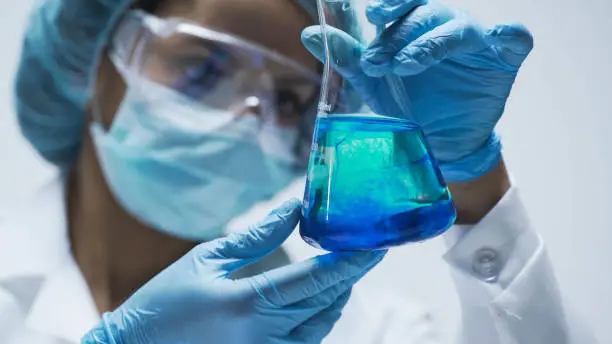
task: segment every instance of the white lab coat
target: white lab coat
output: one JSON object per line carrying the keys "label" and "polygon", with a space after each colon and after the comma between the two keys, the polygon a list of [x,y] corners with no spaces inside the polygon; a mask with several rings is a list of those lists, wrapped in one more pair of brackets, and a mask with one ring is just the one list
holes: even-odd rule
{"label": "white lab coat", "polygon": [[[590,332],[573,320],[563,302],[541,238],[532,229],[515,187],[480,224],[472,227],[454,227],[445,238],[449,249],[444,258],[451,268],[462,307],[461,335],[456,342],[466,344],[595,344]],[[0,344],[61,344],[78,343],[82,335],[99,322],[99,315],[84,279],[70,252],[64,202],[64,185],[59,176],[40,189],[25,206],[16,208],[5,218],[0,220]],[[386,293],[380,294],[357,287],[339,322],[324,343],[329,344],[440,344],[432,318],[425,309]],[[282,197],[291,194],[299,195],[303,184],[298,183]],[[285,246],[291,257],[292,246],[299,242],[299,238],[291,238]]]}

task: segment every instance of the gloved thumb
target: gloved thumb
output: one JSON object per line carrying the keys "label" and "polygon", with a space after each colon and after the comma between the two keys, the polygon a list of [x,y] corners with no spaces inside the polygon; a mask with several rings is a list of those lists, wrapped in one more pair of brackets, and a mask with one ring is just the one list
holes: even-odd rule
{"label": "gloved thumb", "polygon": [[[360,66],[360,61],[363,48],[358,41],[345,32],[330,26],[326,26],[326,33],[328,40],[330,52],[330,58],[332,62],[332,67],[349,80],[359,76],[363,73]],[[305,28],[301,36],[303,44],[310,53],[321,62],[325,63],[326,57],[324,37],[325,36],[320,25],[316,25]]]}
{"label": "gloved thumb", "polygon": [[301,204],[299,200],[294,199],[285,203],[280,207],[271,212],[265,219],[255,225],[249,227],[247,232],[233,233],[224,238],[200,245],[197,255],[204,259],[222,259],[222,267],[226,272],[230,273],[258,260],[271,253],[282,245],[282,244],[291,234],[298,224]]}
{"label": "gloved thumb", "polygon": [[518,23],[512,24],[504,24],[498,25],[486,32],[485,37],[489,44],[495,47],[501,59],[506,63],[514,67],[520,67],[533,48],[534,42],[531,32],[523,25]]}
{"label": "gloved thumb", "polygon": [[337,100],[337,109],[347,113],[358,111],[364,101],[375,111],[380,108],[375,99],[362,97],[373,93],[372,88],[377,86],[369,76],[365,74],[361,66],[361,58],[364,47],[354,38],[346,32],[330,26],[326,26],[326,32],[323,34],[322,26],[316,25],[304,29],[302,33],[302,42],[309,52],[315,56],[319,61],[324,63],[326,61],[325,36],[327,36],[329,51],[329,57],[332,68],[338,72],[342,77],[350,83],[351,88],[345,87],[341,96],[342,100]]}

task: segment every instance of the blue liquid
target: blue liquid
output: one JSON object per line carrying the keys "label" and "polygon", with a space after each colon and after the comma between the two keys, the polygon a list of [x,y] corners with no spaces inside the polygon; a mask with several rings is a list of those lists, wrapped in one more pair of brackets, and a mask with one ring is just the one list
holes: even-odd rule
{"label": "blue liquid", "polygon": [[443,233],[453,224],[456,214],[449,191],[436,163],[430,153],[419,126],[410,121],[370,115],[332,115],[317,119],[315,136],[310,158],[308,175],[300,225],[300,232],[304,240],[313,246],[331,251],[372,250],[427,240]]}

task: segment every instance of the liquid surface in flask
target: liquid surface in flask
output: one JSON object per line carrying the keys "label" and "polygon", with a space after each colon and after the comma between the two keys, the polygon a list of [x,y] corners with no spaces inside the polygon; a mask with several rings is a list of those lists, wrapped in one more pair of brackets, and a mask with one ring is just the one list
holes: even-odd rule
{"label": "liquid surface in flask", "polygon": [[411,121],[373,115],[331,115],[317,119],[315,136],[311,153],[300,227],[300,232],[305,241],[314,246],[331,251],[362,250],[381,249],[406,243],[423,241],[440,235],[453,224],[456,214],[449,191],[437,165],[429,150],[419,126]]}

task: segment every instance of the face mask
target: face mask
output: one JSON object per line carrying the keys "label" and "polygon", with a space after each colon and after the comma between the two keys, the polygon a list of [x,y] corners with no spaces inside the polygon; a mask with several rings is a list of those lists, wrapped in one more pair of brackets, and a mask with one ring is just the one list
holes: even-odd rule
{"label": "face mask", "polygon": [[286,154],[268,151],[275,147],[292,146],[293,133],[280,131],[280,137],[262,135],[266,130],[255,117],[249,115],[237,117],[227,112],[190,105],[188,101],[175,94],[170,90],[155,84],[142,81],[138,87],[130,87],[108,133],[97,123],[92,124],[91,132],[106,180],[119,203],[142,222],[165,233],[188,240],[205,241],[222,235],[226,225],[233,218],[243,213],[257,203],[271,197],[291,182],[296,175]]}

